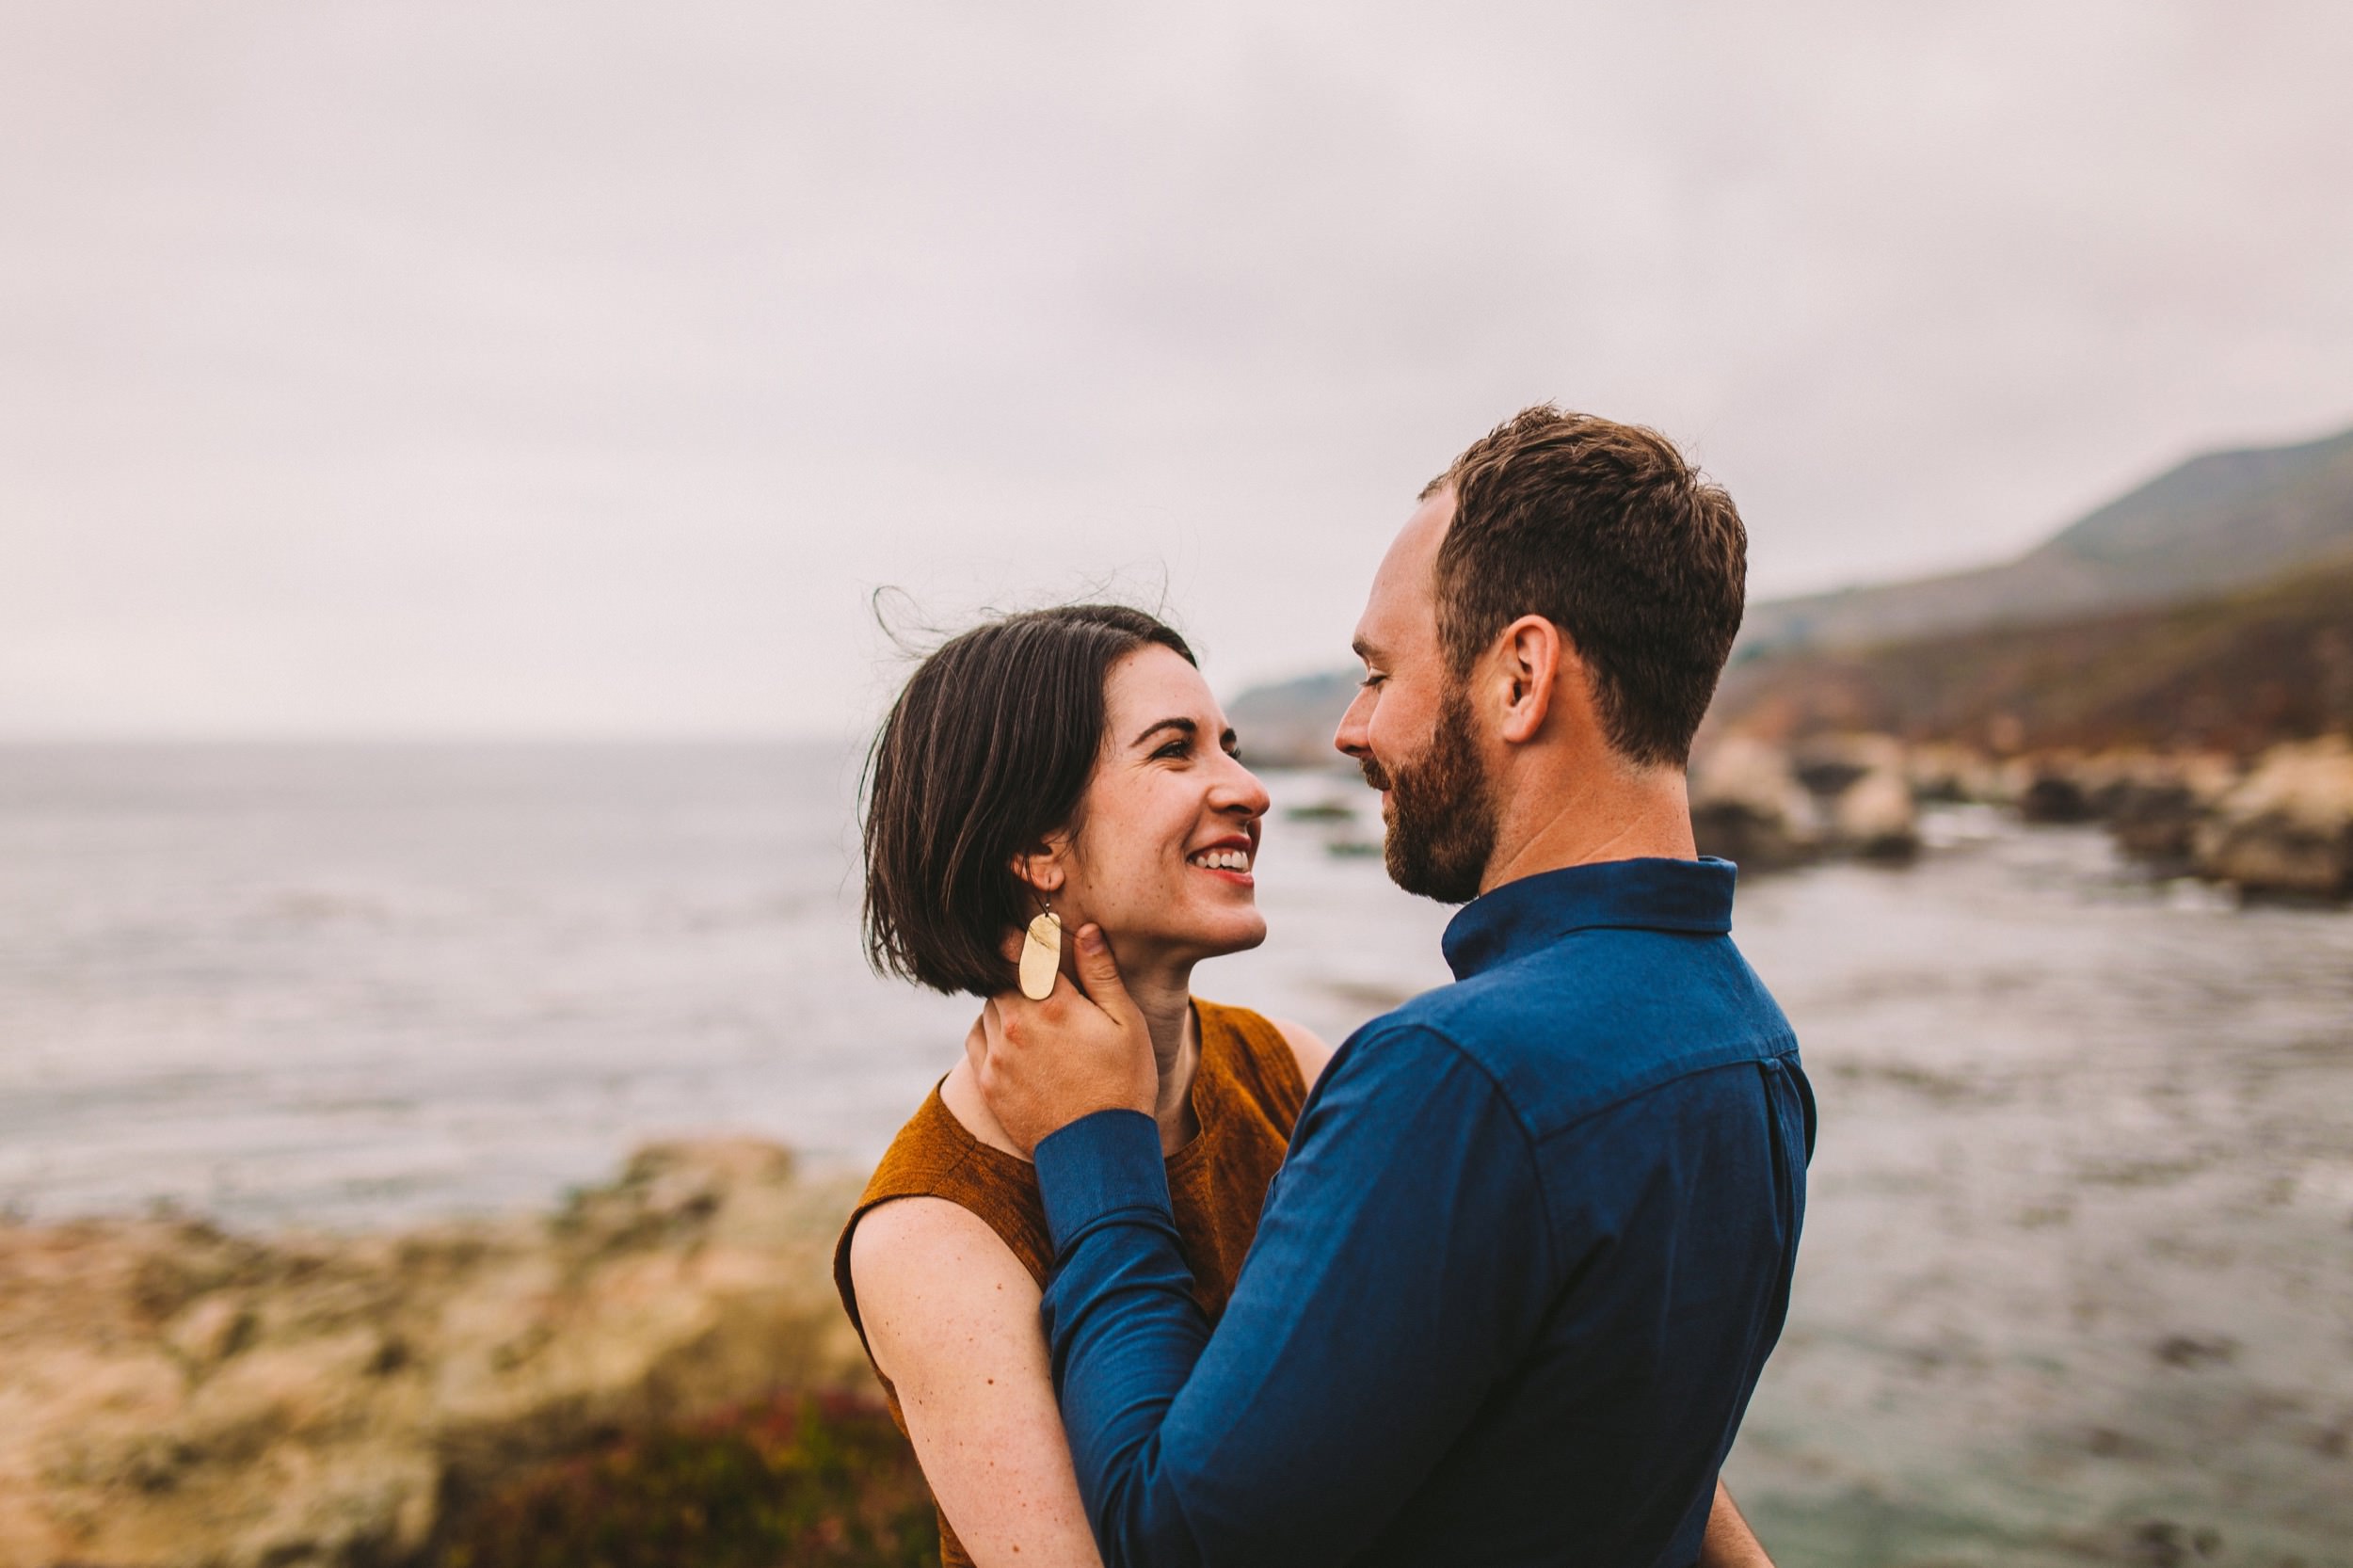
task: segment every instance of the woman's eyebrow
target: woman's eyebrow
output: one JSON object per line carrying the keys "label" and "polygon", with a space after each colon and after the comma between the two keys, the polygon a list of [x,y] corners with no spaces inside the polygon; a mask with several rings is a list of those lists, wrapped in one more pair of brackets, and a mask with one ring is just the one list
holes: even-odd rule
{"label": "woman's eyebrow", "polygon": [[1131,742],[1131,745],[1143,745],[1160,730],[1167,729],[1177,730],[1190,737],[1197,732],[1198,727],[1193,719],[1182,717],[1168,717],[1157,721],[1148,727]]}

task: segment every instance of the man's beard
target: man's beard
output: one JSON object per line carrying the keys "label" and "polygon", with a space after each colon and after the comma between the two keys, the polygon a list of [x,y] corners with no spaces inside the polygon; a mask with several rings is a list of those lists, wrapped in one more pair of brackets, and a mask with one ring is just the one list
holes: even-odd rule
{"label": "man's beard", "polygon": [[1496,840],[1496,816],[1489,781],[1476,747],[1467,698],[1459,687],[1443,697],[1431,739],[1418,757],[1386,770],[1368,757],[1361,764],[1368,784],[1387,791],[1385,861],[1392,880],[1404,890],[1446,904],[1463,904],[1478,896]]}

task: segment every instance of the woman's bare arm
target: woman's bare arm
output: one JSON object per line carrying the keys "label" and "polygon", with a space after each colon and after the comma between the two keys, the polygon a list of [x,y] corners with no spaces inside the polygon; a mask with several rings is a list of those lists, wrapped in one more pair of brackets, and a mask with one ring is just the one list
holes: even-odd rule
{"label": "woman's bare arm", "polygon": [[1040,1290],[1017,1258],[977,1215],[942,1198],[912,1197],[882,1205],[862,1218],[852,1239],[850,1262],[861,1320],[877,1364],[892,1383],[924,1476],[961,1542],[982,1568],[1101,1568],[1083,1510],[1051,1382],[1039,1316]]}
{"label": "woman's bare arm", "polygon": [[1774,1568],[1768,1555],[1733,1501],[1731,1496],[1720,1479],[1704,1536],[1699,1568]]}

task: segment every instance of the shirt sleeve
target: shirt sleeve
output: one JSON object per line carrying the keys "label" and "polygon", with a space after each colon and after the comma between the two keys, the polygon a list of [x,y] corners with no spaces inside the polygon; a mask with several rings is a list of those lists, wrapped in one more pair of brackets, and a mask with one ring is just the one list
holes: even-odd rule
{"label": "shirt sleeve", "polygon": [[1537,1332],[1556,1272],[1534,1151],[1523,1127],[1485,1071],[1440,1035],[1406,1025],[1359,1034],[1334,1062],[1305,1112],[1224,1319],[1212,1336],[1194,1301],[1171,1215],[1156,1128],[1139,1112],[1102,1112],[1055,1133],[1036,1148],[1037,1172],[1057,1252],[1042,1310],[1079,1482],[1108,1568],[1232,1568],[1343,1562],[1369,1543],[1427,1476]]}

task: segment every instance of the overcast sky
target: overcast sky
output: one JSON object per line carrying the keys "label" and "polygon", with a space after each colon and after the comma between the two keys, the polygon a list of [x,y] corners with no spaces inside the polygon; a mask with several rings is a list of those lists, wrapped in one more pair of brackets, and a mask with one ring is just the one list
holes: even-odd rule
{"label": "overcast sky", "polygon": [[869,610],[878,585],[905,588],[897,615],[953,626],[982,604],[1037,602],[1100,584],[1169,601],[1221,689],[1339,663],[1374,562],[1424,479],[1499,416],[1544,397],[1664,427],[1732,489],[1749,521],[1759,596],[1997,558],[2197,448],[2317,435],[2353,421],[2353,6],[2167,3],[1321,6],[616,4],[577,0],[174,5],[0,2],[0,735],[846,733],[870,721],[901,674]]}

